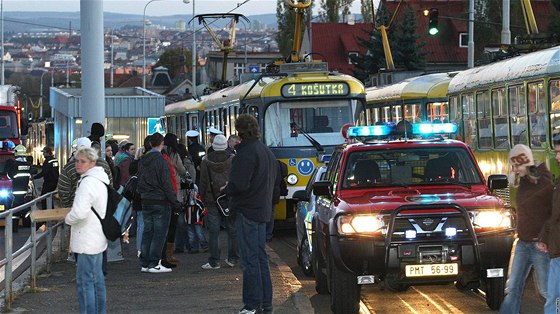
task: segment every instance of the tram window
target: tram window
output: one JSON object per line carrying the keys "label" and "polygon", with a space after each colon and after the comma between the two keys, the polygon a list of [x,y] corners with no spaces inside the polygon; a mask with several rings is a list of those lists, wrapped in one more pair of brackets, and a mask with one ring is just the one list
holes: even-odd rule
{"label": "tram window", "polygon": [[412,123],[416,123],[421,122],[424,115],[422,111],[422,106],[419,104],[408,104],[404,105],[404,114],[405,120],[406,120]]}
{"label": "tram window", "polygon": [[392,113],[392,118],[391,120],[396,123],[397,122],[402,120],[402,106],[398,105],[394,106],[393,107],[393,111],[392,109],[393,115]]}
{"label": "tram window", "polygon": [[492,136],[490,118],[490,106],[487,92],[478,92],[476,95],[476,104],[477,116],[478,128],[477,132],[478,136],[478,148],[492,148]]}
{"label": "tram window", "polygon": [[449,97],[449,116],[450,122],[455,123],[458,125],[459,129],[457,133],[458,135],[457,139],[459,140],[463,140],[463,130],[461,114],[462,114],[461,108],[458,101],[458,97],[456,96],[451,96],[453,97]]}
{"label": "tram window", "polygon": [[538,82],[534,83],[530,83],[527,85],[529,96],[529,105],[530,141],[531,147],[536,148],[544,148],[543,145],[546,141],[546,129],[545,112],[546,102],[544,86],[543,82]]}
{"label": "tram window", "polygon": [[381,109],[381,114],[380,119],[381,117],[380,121],[385,122],[389,122],[391,121],[390,110],[392,108],[388,107],[379,108]]}
{"label": "tram window", "polygon": [[512,145],[521,144],[528,145],[527,141],[526,112],[527,108],[524,88],[521,84],[516,86],[512,86],[508,88],[508,103],[511,111],[510,116],[510,120],[512,136]]}
{"label": "tram window", "polygon": [[474,143],[475,139],[475,120],[476,118],[474,104],[474,94],[466,94],[461,97],[462,101],[463,117],[464,135],[465,133],[464,142],[472,147]]}
{"label": "tram window", "polygon": [[431,122],[439,122],[444,123],[449,121],[449,117],[448,106],[446,102],[434,102],[428,104],[428,121]]}
{"label": "tram window", "polygon": [[259,118],[259,114],[258,107],[254,106],[250,106],[252,107],[249,107],[247,113],[253,116],[258,120]]}
{"label": "tram window", "polygon": [[508,138],[508,133],[507,102],[506,93],[504,88],[492,90],[491,95],[493,124],[494,142],[496,148],[509,149]]}
{"label": "tram window", "polygon": [[560,80],[550,80],[549,85],[550,109],[551,107],[550,120],[551,134],[554,135],[560,133]]}

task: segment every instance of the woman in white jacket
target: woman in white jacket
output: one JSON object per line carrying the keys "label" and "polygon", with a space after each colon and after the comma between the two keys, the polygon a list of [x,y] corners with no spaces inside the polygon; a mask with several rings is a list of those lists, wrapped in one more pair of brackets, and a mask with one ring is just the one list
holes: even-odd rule
{"label": "woman in white jacket", "polygon": [[85,147],[78,150],[75,156],[76,162],[76,170],[81,176],[76,192],[72,208],[65,218],[65,222],[72,227],[71,232],[70,248],[77,256],[76,283],[80,309],[80,313],[106,313],[106,291],[102,267],[103,253],[107,248],[107,240],[102,230],[101,223],[92,210],[96,211],[100,217],[105,218],[107,199],[107,189],[105,185],[110,183],[109,179],[102,167],[95,166],[98,155],[94,149]]}

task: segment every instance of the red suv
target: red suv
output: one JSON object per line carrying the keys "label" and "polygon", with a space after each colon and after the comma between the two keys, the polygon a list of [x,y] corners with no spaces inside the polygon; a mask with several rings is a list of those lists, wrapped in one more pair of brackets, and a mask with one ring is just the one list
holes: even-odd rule
{"label": "red suv", "polygon": [[[351,127],[348,134],[358,136],[362,141],[335,148],[324,179],[313,184],[313,191],[317,196],[316,211],[313,221],[313,265],[318,293],[331,293],[331,309],[336,313],[358,313],[359,307],[360,285],[385,281],[386,286],[397,291],[406,290],[410,285],[452,282],[460,289],[484,288],[488,307],[497,310],[503,300],[505,279],[514,233],[508,204],[494,194],[494,190],[508,187],[506,175],[491,175],[486,182],[469,147],[462,142],[444,139],[440,136],[434,139],[413,139],[403,138],[386,130],[387,126]],[[391,138],[378,139],[371,134],[390,134]],[[421,133],[424,127],[414,125],[412,129]]]}

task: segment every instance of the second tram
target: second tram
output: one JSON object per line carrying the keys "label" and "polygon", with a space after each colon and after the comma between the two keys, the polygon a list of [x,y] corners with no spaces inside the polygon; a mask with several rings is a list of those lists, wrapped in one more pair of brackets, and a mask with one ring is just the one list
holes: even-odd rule
{"label": "second tram", "polygon": [[198,102],[186,101],[184,109],[180,109],[176,103],[166,107],[168,129],[176,132],[197,129],[201,134],[201,140],[207,144],[207,128],[214,127],[220,129],[227,136],[235,133],[235,118],[241,113],[247,113],[257,117],[261,130],[261,139],[272,151],[278,159],[288,166],[288,193],[275,208],[275,220],[280,221],[294,221],[295,205],[292,195],[296,190],[304,188],[315,168],[321,161],[323,156],[330,154],[336,145],[345,143],[340,131],[344,124],[358,122],[363,113],[365,101],[365,90],[362,83],[351,76],[329,72],[323,63],[293,63],[280,66],[280,73],[269,76],[263,76],[255,80],[233,87],[226,88],[204,97]]}

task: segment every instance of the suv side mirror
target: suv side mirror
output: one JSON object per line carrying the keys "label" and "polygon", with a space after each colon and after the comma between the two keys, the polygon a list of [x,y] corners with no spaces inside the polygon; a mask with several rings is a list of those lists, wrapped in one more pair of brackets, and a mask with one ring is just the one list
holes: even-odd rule
{"label": "suv side mirror", "polygon": [[490,191],[493,191],[497,189],[503,189],[508,187],[508,179],[506,175],[500,174],[496,174],[498,175],[490,175],[488,178],[488,187]]}
{"label": "suv side mirror", "polygon": [[295,191],[292,197],[292,198],[297,200],[298,201],[309,201],[309,197],[307,195],[305,190],[297,190],[299,191]]}
{"label": "suv side mirror", "polygon": [[332,196],[331,185],[330,181],[318,181],[314,183],[313,184],[313,193],[317,196],[325,196],[330,197]]}

